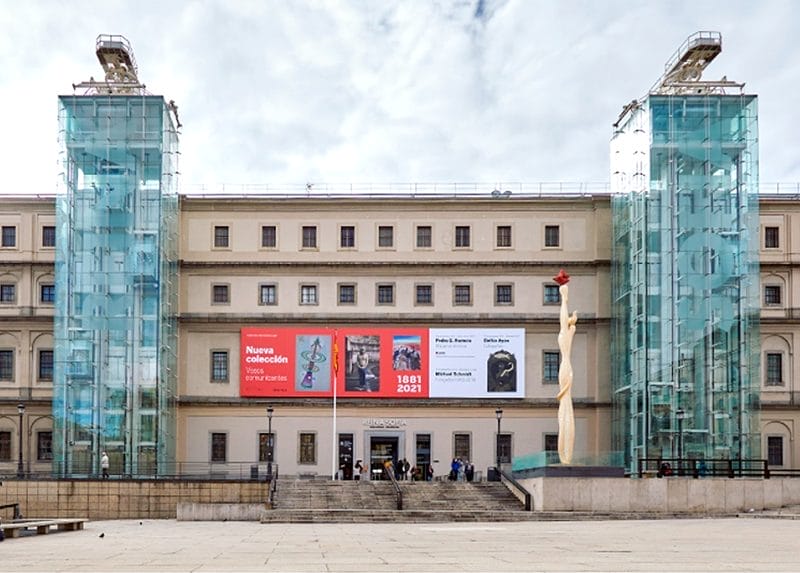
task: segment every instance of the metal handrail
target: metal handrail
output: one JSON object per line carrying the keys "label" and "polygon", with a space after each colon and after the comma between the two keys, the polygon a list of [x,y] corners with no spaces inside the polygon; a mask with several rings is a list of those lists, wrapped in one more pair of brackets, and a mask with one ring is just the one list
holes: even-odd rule
{"label": "metal handrail", "polygon": [[533,509],[532,496],[530,492],[516,480],[514,479],[512,475],[504,470],[500,467],[495,468],[501,477],[501,481],[508,487],[509,484],[520,493],[524,496],[525,511],[530,511]]}
{"label": "metal handrail", "polygon": [[741,477],[762,477],[769,480],[772,472],[766,459],[701,459],[690,458],[638,458],[638,477],[654,474],[659,477],[672,476],[689,476],[696,479],[703,476],[721,476],[730,478]]}
{"label": "metal handrail", "polygon": [[270,508],[274,508],[275,503],[277,494],[278,472],[277,464],[274,464],[272,473],[267,475],[267,478],[269,482],[268,499],[268,503]]}
{"label": "metal handrail", "polygon": [[403,496],[402,491],[396,478],[394,474],[393,467],[383,466],[383,473],[388,477],[391,482],[396,493],[397,506],[397,510],[403,510]]}

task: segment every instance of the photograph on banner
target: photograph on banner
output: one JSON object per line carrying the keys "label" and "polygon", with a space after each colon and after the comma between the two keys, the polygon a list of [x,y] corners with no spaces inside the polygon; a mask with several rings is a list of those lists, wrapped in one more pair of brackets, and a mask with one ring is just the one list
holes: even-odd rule
{"label": "photograph on banner", "polygon": [[486,397],[523,398],[525,394],[525,329],[457,329],[431,329],[429,334],[430,378],[429,396],[447,398],[481,398]]}
{"label": "photograph on banner", "polygon": [[339,340],[343,340],[341,362],[345,364],[344,373],[340,375],[339,388],[343,395],[366,397],[424,398],[428,396],[428,386],[427,329],[389,328],[362,328],[358,329],[338,329]]}
{"label": "photograph on banner", "polygon": [[325,329],[263,328],[243,328],[240,335],[240,395],[244,397],[296,396],[325,397],[332,395],[332,347],[332,333]]}

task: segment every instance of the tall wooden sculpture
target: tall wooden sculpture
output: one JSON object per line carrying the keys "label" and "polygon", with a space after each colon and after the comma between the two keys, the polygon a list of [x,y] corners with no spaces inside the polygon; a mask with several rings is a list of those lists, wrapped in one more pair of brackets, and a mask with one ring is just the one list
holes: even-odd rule
{"label": "tall wooden sculpture", "polygon": [[562,268],[554,280],[559,286],[561,302],[560,313],[560,331],[558,337],[558,343],[561,355],[559,370],[559,391],[557,397],[559,401],[558,420],[559,425],[558,444],[559,457],[562,464],[570,464],[573,456],[575,433],[575,426],[571,390],[573,378],[573,371],[570,358],[571,349],[577,321],[577,313],[573,312],[570,317],[567,309],[568,301],[568,284],[570,277]]}

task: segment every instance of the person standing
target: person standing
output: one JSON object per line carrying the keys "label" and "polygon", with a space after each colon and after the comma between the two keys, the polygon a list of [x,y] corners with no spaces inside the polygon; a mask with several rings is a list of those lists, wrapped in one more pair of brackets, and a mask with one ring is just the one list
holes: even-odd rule
{"label": "person standing", "polygon": [[369,390],[367,383],[367,375],[369,363],[369,356],[364,347],[361,347],[356,358],[356,365],[358,369],[359,382],[358,387],[359,390]]}
{"label": "person standing", "polygon": [[101,458],[100,462],[102,473],[102,479],[109,479],[109,458],[105,450],[101,454]]}

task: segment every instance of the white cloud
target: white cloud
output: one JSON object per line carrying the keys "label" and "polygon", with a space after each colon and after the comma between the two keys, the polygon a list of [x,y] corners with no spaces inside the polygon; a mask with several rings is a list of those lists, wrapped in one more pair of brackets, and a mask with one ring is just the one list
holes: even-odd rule
{"label": "white cloud", "polygon": [[57,174],[57,95],[72,92],[71,83],[102,75],[92,49],[99,33],[126,34],[136,52],[141,78],[152,92],[177,100],[183,125],[181,170],[183,183],[423,182],[490,181],[605,181],[608,177],[608,144],[612,124],[624,103],[644,94],[660,75],[664,62],[690,33],[704,28],[723,32],[723,52],[706,75],[742,81],[760,98],[761,181],[800,181],[796,131],[800,114],[794,102],[799,80],[800,45],[793,40],[800,7],[790,0],[753,3],[747,0],[670,2],[509,0],[356,2],[208,1],[177,3],[78,0],[55,9],[45,1],[8,4],[0,13],[0,100],[3,104],[5,178],[0,192],[52,192]]}

